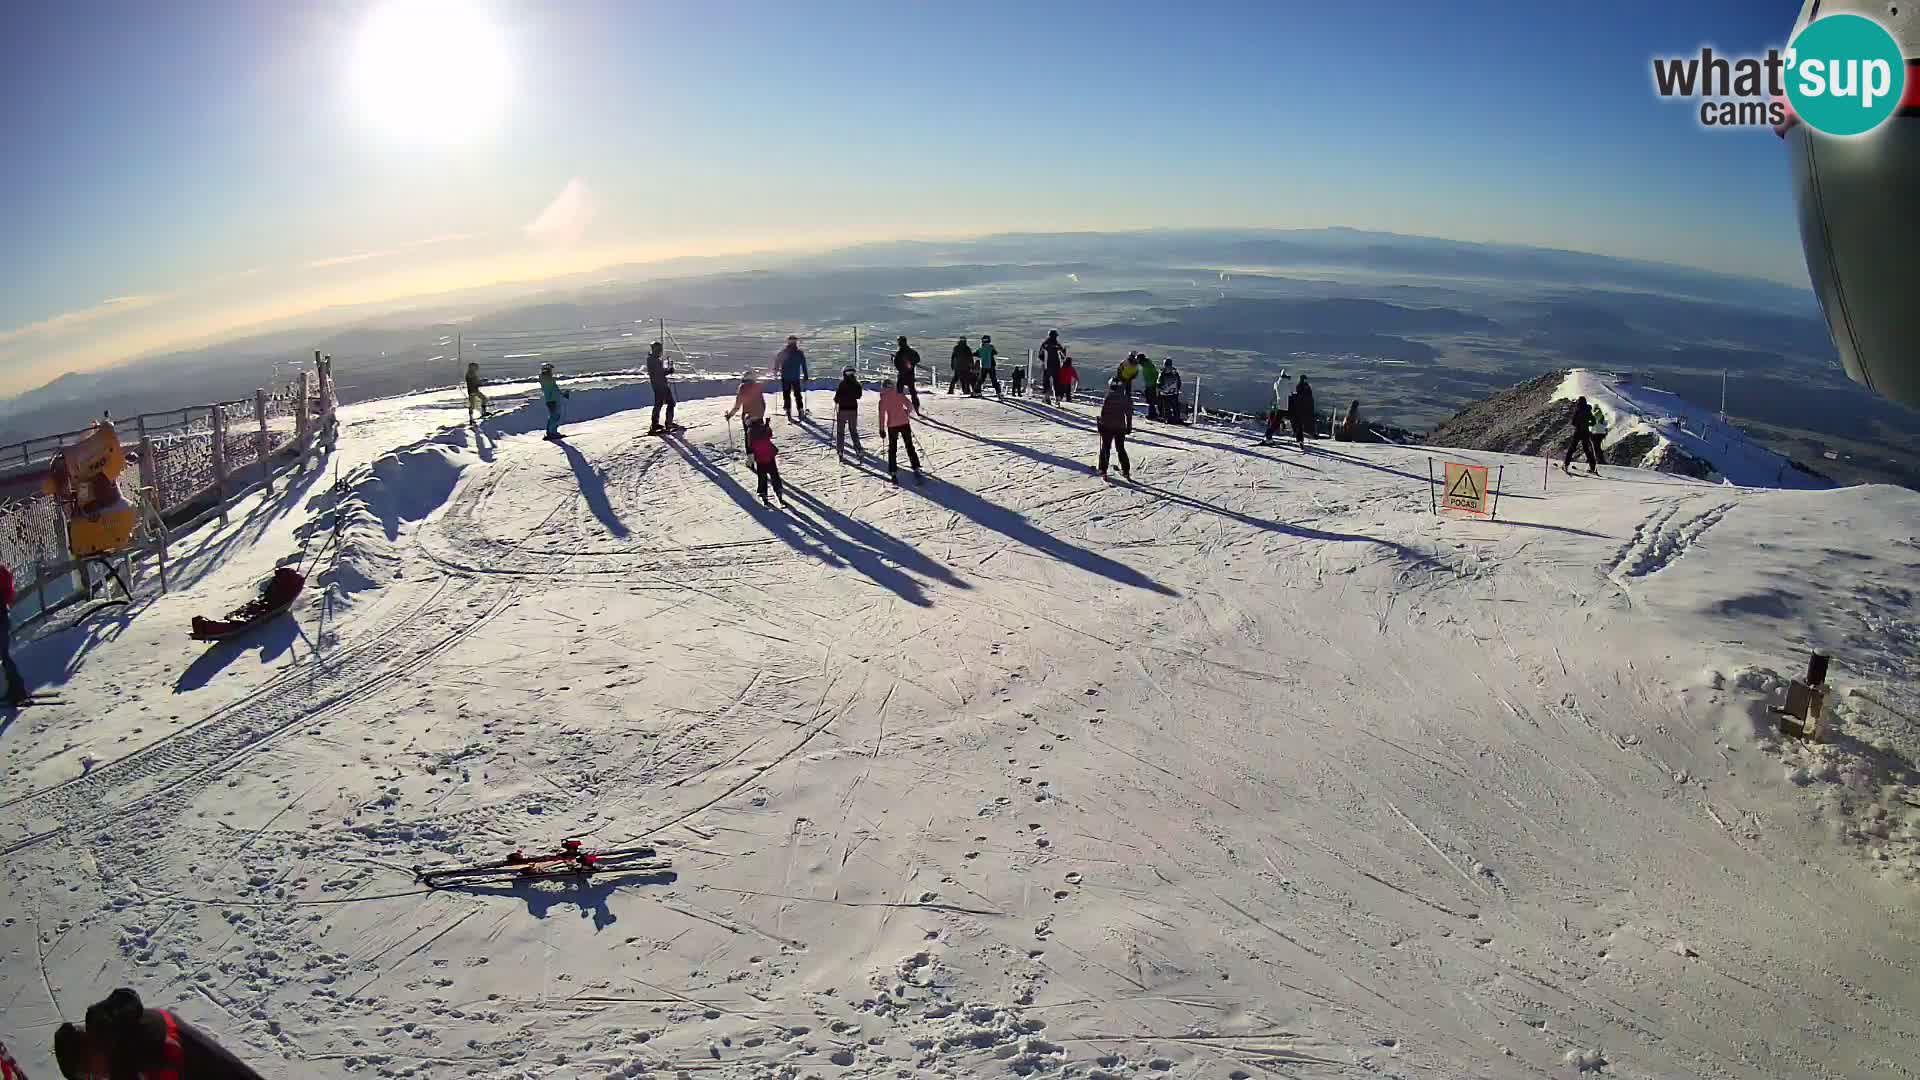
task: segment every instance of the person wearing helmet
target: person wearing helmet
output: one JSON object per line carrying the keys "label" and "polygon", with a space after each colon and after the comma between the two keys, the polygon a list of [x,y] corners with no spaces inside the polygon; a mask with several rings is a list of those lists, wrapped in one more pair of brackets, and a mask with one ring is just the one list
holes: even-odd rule
{"label": "person wearing helmet", "polygon": [[[666,362],[662,342],[656,341],[651,344],[646,363],[646,369],[653,395],[652,418],[648,434],[661,434],[673,430],[685,430],[674,422],[675,399],[667,377],[674,373],[673,367]],[[663,404],[665,409],[665,427],[660,423]]]}
{"label": "person wearing helmet", "polygon": [[1118,368],[1117,375],[1129,396],[1133,394],[1133,383],[1140,371],[1140,354],[1130,351],[1127,357]]}
{"label": "person wearing helmet", "polygon": [[783,403],[787,419],[792,423],[797,406],[801,419],[806,419],[807,415],[803,393],[806,380],[809,376],[805,354],[798,345],[797,335],[789,335],[783,348],[776,357],[775,369],[780,373]]}
{"label": "person wearing helmet", "polygon": [[1070,355],[1065,355],[1057,375],[1058,385],[1055,392],[1058,399],[1067,403],[1072,403],[1073,388],[1079,382],[1080,378]]}
{"label": "person wearing helmet", "polygon": [[476,420],[476,410],[479,418],[485,418],[490,415],[489,402],[481,390],[482,380],[477,362],[469,362],[464,375],[467,392],[467,404],[470,425]]}
{"label": "person wearing helmet", "polygon": [[1059,330],[1051,330],[1040,348],[1044,366],[1043,391],[1047,399],[1051,403],[1059,389],[1063,358],[1066,353],[1065,346],[1059,341]]}
{"label": "person wearing helmet", "polygon": [[846,434],[851,433],[856,460],[863,458],[864,453],[857,422],[858,403],[864,392],[864,388],[858,379],[855,368],[849,367],[843,370],[843,378],[835,391],[836,416],[834,438],[837,457],[844,461],[844,446]]}
{"label": "person wearing helmet", "polygon": [[751,369],[743,372],[741,383],[732,408],[724,415],[729,421],[737,414],[742,416],[743,429],[750,428],[753,422],[765,418],[767,407],[764,388]]}
{"label": "person wearing helmet", "polygon": [[1158,403],[1158,384],[1160,377],[1159,369],[1146,353],[1141,353],[1137,361],[1148,409],[1147,418],[1152,421],[1161,419]]}
{"label": "person wearing helmet", "polygon": [[957,342],[950,353],[950,379],[947,392],[951,397],[957,385],[961,393],[971,395],[973,391],[971,374],[973,361],[973,351],[964,335]]}
{"label": "person wearing helmet", "polygon": [[556,441],[565,437],[558,431],[561,420],[561,403],[563,399],[570,399],[570,392],[559,388],[552,363],[543,363],[540,369],[539,382],[548,413],[545,440]]}
{"label": "person wearing helmet", "polygon": [[1123,380],[1116,377],[1110,381],[1106,397],[1102,405],[1098,422],[1100,441],[1098,472],[1105,479],[1108,475],[1110,454],[1117,455],[1123,477],[1130,480],[1130,463],[1125,444],[1125,437],[1130,433],[1133,410],[1132,398]]}
{"label": "person wearing helmet", "polygon": [[1182,379],[1173,359],[1169,356],[1161,367],[1158,385],[1162,399],[1159,415],[1163,421],[1175,424],[1184,423],[1183,406],[1181,401]]}
{"label": "person wearing helmet", "polygon": [[910,397],[913,411],[924,416],[917,390],[916,370],[922,361],[917,351],[910,346],[907,337],[903,335],[897,338],[898,348],[893,357],[897,372],[896,389]]}
{"label": "person wearing helmet", "polygon": [[974,353],[976,365],[974,396],[982,396],[985,383],[991,383],[998,399],[1004,401],[1004,396],[997,378],[996,366],[997,354],[990,335],[982,335],[980,347]]}
{"label": "person wearing helmet", "polygon": [[763,419],[754,421],[749,427],[746,437],[747,448],[758,477],[758,492],[763,505],[772,506],[768,491],[770,481],[774,494],[778,497],[783,508],[788,505],[784,493],[784,485],[777,466],[777,448],[774,442],[770,424]]}

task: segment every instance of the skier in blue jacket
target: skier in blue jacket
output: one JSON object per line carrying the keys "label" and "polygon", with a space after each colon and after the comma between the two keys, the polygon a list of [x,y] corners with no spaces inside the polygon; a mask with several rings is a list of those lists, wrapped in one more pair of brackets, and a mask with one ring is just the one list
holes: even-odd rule
{"label": "skier in blue jacket", "polygon": [[805,354],[798,346],[797,336],[789,334],[784,347],[776,357],[775,365],[781,377],[783,403],[788,420],[792,423],[797,403],[801,419],[807,418],[803,392],[805,383],[809,376]]}
{"label": "skier in blue jacket", "polygon": [[545,363],[540,368],[539,381],[548,413],[545,440],[554,441],[564,438],[559,431],[561,417],[561,399],[570,398],[570,392],[561,389],[557,382],[552,363]]}

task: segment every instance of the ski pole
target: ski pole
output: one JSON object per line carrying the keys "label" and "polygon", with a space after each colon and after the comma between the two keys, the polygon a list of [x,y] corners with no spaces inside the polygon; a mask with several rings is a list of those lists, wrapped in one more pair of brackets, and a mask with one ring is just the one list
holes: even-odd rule
{"label": "ski pole", "polygon": [[729,415],[726,419],[729,438],[729,453],[732,454],[736,452],[732,424],[732,419]]}

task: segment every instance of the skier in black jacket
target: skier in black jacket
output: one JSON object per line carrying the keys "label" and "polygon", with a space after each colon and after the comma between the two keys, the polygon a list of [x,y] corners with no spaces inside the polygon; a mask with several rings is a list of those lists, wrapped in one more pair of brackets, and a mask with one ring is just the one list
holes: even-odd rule
{"label": "skier in black jacket", "polygon": [[912,402],[914,412],[924,415],[917,392],[916,370],[922,361],[919,353],[908,344],[908,339],[903,335],[897,338],[899,348],[892,357],[898,373],[896,385],[896,389],[908,395]]}
{"label": "skier in black jacket", "polygon": [[947,393],[952,396],[957,385],[961,393],[970,395],[974,393],[974,380],[972,374],[972,367],[974,359],[973,349],[968,345],[966,338],[961,337],[953,348],[950,358],[950,380]]}
{"label": "skier in black jacket", "polygon": [[844,444],[846,434],[851,433],[855,450],[856,459],[865,457],[857,422],[857,411],[864,389],[858,379],[854,368],[850,367],[843,370],[843,379],[833,392],[836,406],[835,437],[836,454],[844,460]]}
{"label": "skier in black jacket", "polygon": [[1572,408],[1570,418],[1575,430],[1566,450],[1562,469],[1570,475],[1573,457],[1576,449],[1585,451],[1591,475],[1598,475],[1596,440],[1592,432],[1592,409],[1586,398],[1582,395]]}
{"label": "skier in black jacket", "polygon": [[1301,375],[1298,379],[1291,401],[1291,417],[1297,444],[1301,450],[1305,450],[1307,434],[1315,425],[1317,419],[1313,391],[1305,376]]}
{"label": "skier in black jacket", "polygon": [[54,1051],[61,1073],[70,1080],[262,1080],[261,1076],[205,1034],[167,1010],[146,1008],[132,989],[121,988],[87,1010],[85,1028],[63,1023],[55,1032]]}
{"label": "skier in black jacket", "polygon": [[1059,330],[1051,330],[1040,348],[1044,367],[1043,389],[1048,403],[1052,402],[1057,392],[1065,347],[1058,339]]}

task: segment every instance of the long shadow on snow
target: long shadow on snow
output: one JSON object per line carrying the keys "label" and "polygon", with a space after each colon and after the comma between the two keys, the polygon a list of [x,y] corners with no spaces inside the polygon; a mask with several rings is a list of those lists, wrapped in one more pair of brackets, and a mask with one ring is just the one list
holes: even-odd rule
{"label": "long shadow on snow", "polygon": [[1180,596],[1178,592],[1120,562],[1073,544],[1032,524],[1022,514],[950,483],[938,483],[931,487],[917,487],[913,489],[929,501],[965,516],[981,526],[1001,533],[1010,539],[1068,564],[1128,586],[1144,589],[1166,596]]}
{"label": "long shadow on snow", "polygon": [[[849,565],[916,606],[933,606],[920,582],[887,560],[909,563],[919,568],[935,566],[932,561],[903,542],[840,516],[850,532],[857,531],[874,539],[871,546],[836,535],[795,514],[768,509],[759,504],[756,494],[734,477],[729,469],[675,438],[668,443],[693,469],[709,478],[738,505],[762,523],[774,535],[802,554],[817,556],[830,567]],[[823,505],[789,483],[787,495],[819,512]],[[950,571],[922,570],[930,575],[953,581]]]}
{"label": "long shadow on snow", "polygon": [[557,907],[569,906],[578,908],[580,917],[592,919],[596,931],[605,929],[618,920],[609,906],[610,895],[623,886],[670,885],[678,880],[678,873],[669,869],[629,872],[609,871],[585,880],[559,877],[525,881],[510,880],[504,883],[467,883],[436,886],[436,891],[459,892],[478,897],[513,896],[525,902],[530,916],[544,919]]}
{"label": "long shadow on snow", "polygon": [[[1094,466],[1021,444],[992,438],[931,418],[922,418],[920,425],[956,435],[1024,457],[1043,464],[1078,472],[1092,472]],[[924,443],[918,447],[924,456],[928,451]]]}
{"label": "long shadow on snow", "polygon": [[[1176,435],[1157,428],[1137,428],[1128,435],[1129,444],[1179,450],[1178,444],[1208,450],[1223,451],[1313,472],[1321,471],[1299,461],[1259,453],[1247,448],[1224,443],[1207,442]],[[1083,430],[1097,437],[1098,432],[1097,423],[1065,412],[1055,407],[1026,402],[1008,401],[1018,410],[1063,426]]]}
{"label": "long shadow on snow", "polygon": [[1389,548],[1402,557],[1418,565],[1443,566],[1439,561],[1396,542],[1358,534],[1332,532],[1278,522],[1225,508],[1212,503],[1135,480],[1132,486],[1167,502],[1216,515],[1256,529],[1304,539],[1332,542],[1368,543]]}
{"label": "long shadow on snow", "polygon": [[203,688],[218,674],[250,649],[258,647],[258,660],[263,666],[284,654],[300,636],[300,628],[290,613],[281,613],[251,632],[239,637],[213,643],[179,677],[173,690],[176,694],[189,692]]}
{"label": "long shadow on snow", "polygon": [[[960,589],[971,589],[970,585],[946,567],[906,542],[839,512],[805,490],[789,486],[788,493],[792,499],[842,535],[837,537],[823,531],[817,534],[851,563],[870,576],[875,576],[876,571],[898,573],[890,563]],[[812,526],[812,522],[795,510],[795,519],[805,526]],[[867,558],[873,560],[874,566],[862,565]],[[850,544],[859,550],[848,551],[845,544]]]}
{"label": "long shadow on snow", "polygon": [[566,442],[560,442],[559,445],[567,457],[582,495],[591,511],[613,537],[623,539],[631,533],[611,505],[607,493],[604,473],[593,466],[581,452]]}

